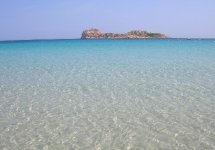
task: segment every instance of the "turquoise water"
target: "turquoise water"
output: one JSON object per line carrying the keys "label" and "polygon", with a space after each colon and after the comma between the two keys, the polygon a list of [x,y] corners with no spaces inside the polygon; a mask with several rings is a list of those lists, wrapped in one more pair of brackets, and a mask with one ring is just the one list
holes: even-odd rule
{"label": "turquoise water", "polygon": [[215,40],[187,40],[181,39],[159,40],[69,40],[35,41],[0,42],[0,149],[99,149],[201,149],[215,149]]}

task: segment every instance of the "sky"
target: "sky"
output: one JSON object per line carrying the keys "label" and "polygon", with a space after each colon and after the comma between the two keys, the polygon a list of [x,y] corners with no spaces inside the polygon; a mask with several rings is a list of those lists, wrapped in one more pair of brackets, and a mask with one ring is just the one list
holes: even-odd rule
{"label": "sky", "polygon": [[83,30],[90,28],[98,28],[103,32],[112,32],[123,33],[132,30],[145,30],[151,32],[158,32],[166,34],[171,37],[180,38],[215,38],[215,0],[106,0],[108,1],[102,0],[0,0],[0,40],[15,40],[38,39],[67,39],[80,38]]}

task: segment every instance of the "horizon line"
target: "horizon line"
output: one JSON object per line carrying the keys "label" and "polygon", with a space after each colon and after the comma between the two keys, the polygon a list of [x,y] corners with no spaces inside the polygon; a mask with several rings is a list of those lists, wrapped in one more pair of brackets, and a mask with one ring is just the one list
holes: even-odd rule
{"label": "horizon line", "polygon": [[60,39],[62,38],[57,39],[59,38],[49,39],[50,38],[44,39],[29,39],[13,40],[0,40],[0,42],[23,42],[27,41],[25,42],[32,41],[49,41],[64,40],[148,40],[157,39],[161,40],[176,39],[184,39],[199,40],[208,40],[212,39],[211,40],[215,39],[215,37],[213,38],[185,38],[187,37],[183,38],[178,37],[176,38],[170,38],[172,37],[168,38],[143,38],[125,39],[121,38],[123,39],[118,38],[120,39],[109,39],[105,38],[97,39],[89,39],[73,38],[67,38],[63,39],[65,38]]}

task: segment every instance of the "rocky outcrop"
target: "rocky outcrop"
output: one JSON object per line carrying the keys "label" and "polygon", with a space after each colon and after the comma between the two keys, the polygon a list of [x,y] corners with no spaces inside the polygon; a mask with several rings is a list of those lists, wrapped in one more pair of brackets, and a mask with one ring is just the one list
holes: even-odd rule
{"label": "rocky outcrop", "polygon": [[91,28],[93,29],[90,29],[83,31],[81,39],[134,39],[151,38],[169,38],[165,35],[160,33],[154,33],[143,31],[136,30],[132,31],[129,32],[124,34],[110,33],[103,33],[97,29]]}
{"label": "rocky outcrop", "polygon": [[82,33],[82,37],[80,38],[84,39],[88,39],[95,38],[97,39],[98,38],[102,38],[105,36],[97,29],[88,29],[90,30],[86,30]]}

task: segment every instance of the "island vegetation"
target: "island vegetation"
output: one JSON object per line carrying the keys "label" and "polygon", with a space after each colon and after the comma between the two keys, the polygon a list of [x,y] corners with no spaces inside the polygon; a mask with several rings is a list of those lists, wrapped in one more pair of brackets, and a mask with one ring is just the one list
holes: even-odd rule
{"label": "island vegetation", "polygon": [[152,38],[167,38],[169,37],[164,34],[158,33],[153,33],[145,31],[138,30],[134,30],[126,33],[121,34],[119,33],[103,33],[98,29],[94,28],[90,28],[92,29],[84,30],[82,34],[81,39],[135,39]]}

